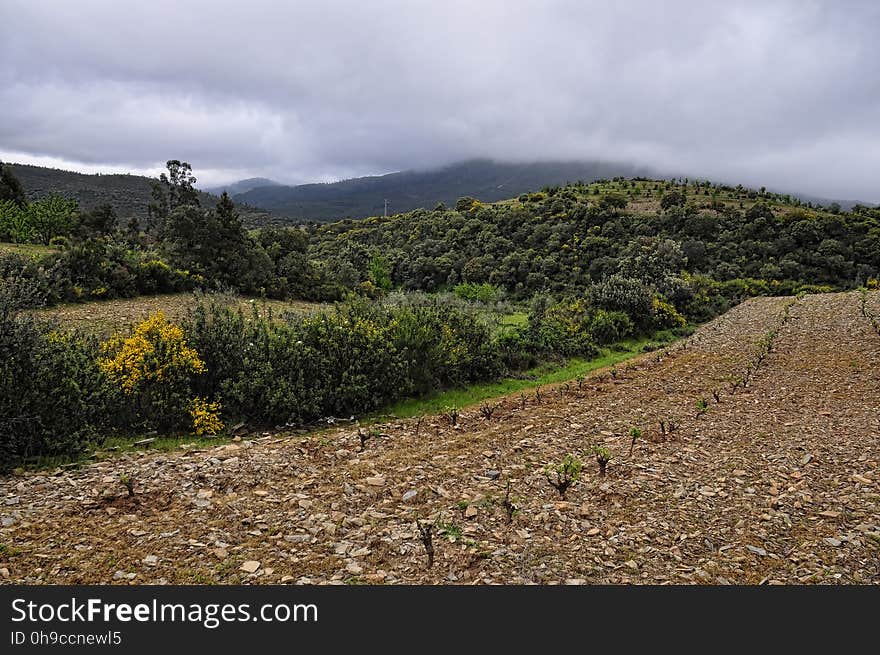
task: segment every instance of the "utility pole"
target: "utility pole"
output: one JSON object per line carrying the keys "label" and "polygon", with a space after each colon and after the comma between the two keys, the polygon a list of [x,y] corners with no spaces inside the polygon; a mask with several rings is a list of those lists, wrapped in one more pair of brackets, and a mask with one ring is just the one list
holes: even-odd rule
{"label": "utility pole", "polygon": [[387,197],[384,201],[384,216],[387,217],[388,213],[388,201]]}

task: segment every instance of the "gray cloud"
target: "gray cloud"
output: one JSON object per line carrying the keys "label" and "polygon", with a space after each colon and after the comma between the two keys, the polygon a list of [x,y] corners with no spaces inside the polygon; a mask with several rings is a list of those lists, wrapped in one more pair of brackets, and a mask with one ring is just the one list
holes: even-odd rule
{"label": "gray cloud", "polygon": [[636,2],[526,1],[362,2],[335,0],[316,2],[153,2],[6,0],[0,6],[0,157],[57,162],[78,169],[152,171],[170,157],[188,159],[205,183],[256,175],[294,182],[429,166],[475,156],[520,160],[601,158],[623,160],[701,176],[837,197],[880,201],[880,78],[875,70],[880,57],[880,5],[874,2]]}

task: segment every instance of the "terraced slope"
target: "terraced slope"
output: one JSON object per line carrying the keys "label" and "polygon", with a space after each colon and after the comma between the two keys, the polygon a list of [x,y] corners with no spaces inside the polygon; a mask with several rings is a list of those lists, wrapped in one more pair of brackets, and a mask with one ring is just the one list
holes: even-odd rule
{"label": "terraced slope", "polygon": [[[3,497],[0,563],[3,580],[32,583],[149,582],[592,583],[878,583],[880,577],[880,335],[863,312],[859,293],[754,299],[720,317],[668,352],[649,354],[625,368],[551,390],[505,398],[489,420],[474,408],[464,412],[455,428],[440,416],[389,423],[362,448],[355,427],[310,436],[271,435],[206,451],[169,455],[141,454],[90,465],[80,470],[9,477],[0,482]],[[604,479],[588,453],[583,476],[562,501],[541,470],[569,453],[581,454],[598,443],[614,455]],[[429,568],[415,522],[420,518],[434,521],[435,563]],[[136,494],[129,499],[118,481],[121,473],[134,477]],[[516,511],[509,523],[504,501],[508,479]],[[880,316],[880,293],[871,292],[864,306]],[[643,430],[630,453],[632,426]]]}

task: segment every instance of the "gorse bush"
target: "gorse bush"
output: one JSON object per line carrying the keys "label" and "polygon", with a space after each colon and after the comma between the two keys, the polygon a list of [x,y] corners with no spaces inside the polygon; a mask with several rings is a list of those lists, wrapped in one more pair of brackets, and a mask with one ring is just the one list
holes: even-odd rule
{"label": "gorse bush", "polygon": [[590,307],[585,298],[569,298],[548,306],[544,303],[535,303],[529,317],[528,333],[531,346],[539,353],[560,355],[564,357],[575,356],[592,357],[598,352],[592,337]]}
{"label": "gorse bush", "polygon": [[135,424],[166,431],[180,429],[190,424],[191,388],[194,377],[205,372],[205,366],[197,351],[188,345],[181,328],[168,322],[161,310],[137,326],[131,335],[117,334],[103,344],[99,367],[112,383],[117,386],[128,400],[128,407]]}
{"label": "gorse bush", "polygon": [[203,399],[197,397],[190,402],[190,414],[192,418],[192,425],[194,433],[199,436],[208,435],[216,435],[224,429],[224,425],[220,417],[222,406],[219,402],[208,402]]}
{"label": "gorse bush", "polygon": [[673,305],[654,296],[652,300],[651,313],[653,327],[658,330],[683,327],[687,324],[687,320],[679,313]]}

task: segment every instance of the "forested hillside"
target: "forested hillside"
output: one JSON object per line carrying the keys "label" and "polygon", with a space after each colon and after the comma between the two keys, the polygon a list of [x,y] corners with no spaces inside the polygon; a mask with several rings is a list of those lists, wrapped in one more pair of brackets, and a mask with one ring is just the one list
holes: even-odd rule
{"label": "forested hillside", "polygon": [[498,201],[546,186],[578,181],[591,181],[606,177],[648,175],[648,169],[632,165],[599,161],[563,162],[504,163],[486,160],[472,160],[433,170],[412,170],[371,177],[362,177],[334,183],[260,187],[241,194],[233,194],[234,200],[296,219],[327,221],[348,217],[359,218],[384,214],[385,200],[389,201],[389,211],[395,213],[421,208],[432,208],[439,203],[454,204],[459,197],[470,195],[486,202]]}
{"label": "forested hillside", "polygon": [[465,197],[452,208],[423,210],[360,221],[347,220],[311,228],[311,255],[328,263],[348,285],[368,280],[372,253],[380,253],[388,260],[393,285],[433,292],[462,282],[495,285],[521,299],[538,292],[576,293],[589,284],[615,275],[642,278],[662,287],[664,278],[683,271],[721,282],[751,278],[739,284],[766,291],[785,291],[804,284],[850,289],[877,275],[880,268],[880,210],[856,205],[851,213],[805,205],[790,196],[701,182],[616,179],[612,181],[547,188],[539,192],[523,194],[513,200],[489,204]]}
{"label": "forested hillside", "polygon": [[230,195],[234,195],[243,193],[259,187],[276,186],[281,184],[270,179],[259,177],[241,180],[227,184],[204,188],[207,193],[220,196],[224,191]]}
{"label": "forested hillside", "polygon": [[[124,174],[86,174],[45,167],[20,164],[5,164],[21,182],[29,199],[36,200],[44,198],[51,194],[56,194],[68,199],[76,200],[81,208],[88,211],[109,204],[123,221],[133,216],[142,222],[147,218],[147,210],[151,197],[151,186],[156,180],[143,176]],[[265,210],[241,205],[239,211],[245,224],[253,226],[284,222]],[[218,196],[199,191],[200,203],[209,208],[217,204]]]}

